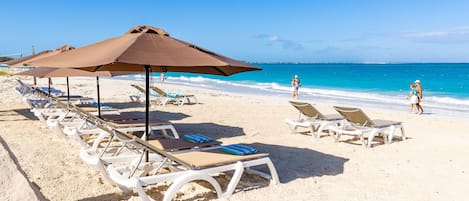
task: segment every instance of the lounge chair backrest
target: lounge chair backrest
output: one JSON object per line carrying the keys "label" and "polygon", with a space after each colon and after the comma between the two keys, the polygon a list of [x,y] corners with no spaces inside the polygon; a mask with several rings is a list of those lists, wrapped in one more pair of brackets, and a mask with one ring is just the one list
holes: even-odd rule
{"label": "lounge chair backrest", "polygon": [[309,103],[296,101],[289,101],[291,105],[298,109],[300,113],[307,117],[308,117],[316,119],[326,119],[326,117],[321,113],[313,106]]}
{"label": "lounge chair backrest", "polygon": [[152,145],[145,141],[135,136],[128,136],[130,135],[124,133],[117,130],[113,130],[115,135],[118,139],[121,138],[130,140],[132,141],[128,142],[137,147],[139,147],[145,150],[148,150],[155,153],[163,156],[171,160],[172,161],[191,169],[195,169],[195,167],[181,160],[169,153]]}
{"label": "lounge chair backrest", "polygon": [[39,89],[41,88],[33,87],[33,94],[37,95],[43,98],[49,98],[49,95],[45,92],[41,90]]}
{"label": "lounge chair backrest", "polygon": [[138,85],[132,84],[130,85],[135,88],[142,93],[145,94],[145,89]]}
{"label": "lounge chair backrest", "polygon": [[73,111],[79,115],[84,119],[97,125],[98,124],[103,124],[107,123],[103,120],[90,113],[75,105],[72,105],[71,108]]}
{"label": "lounge chair backrest", "polygon": [[344,117],[348,122],[364,127],[373,127],[377,126],[375,124],[361,109],[357,108],[344,107],[338,106],[334,106],[334,109]]}
{"label": "lounge chair backrest", "polygon": [[154,90],[154,91],[162,96],[167,97],[167,93],[163,91],[163,90],[155,86],[152,86],[151,89]]}

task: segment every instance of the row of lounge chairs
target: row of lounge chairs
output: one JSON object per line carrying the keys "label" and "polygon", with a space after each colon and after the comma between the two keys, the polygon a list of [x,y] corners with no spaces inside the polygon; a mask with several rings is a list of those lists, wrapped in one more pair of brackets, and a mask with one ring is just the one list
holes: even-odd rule
{"label": "row of lounge chairs", "polygon": [[[169,103],[175,104],[181,106],[185,104],[189,104],[193,103],[198,104],[198,101],[195,95],[187,94],[182,94],[176,93],[166,92],[159,88],[155,86],[151,86],[150,89],[150,101],[155,104],[158,105],[164,106]],[[146,91],[143,86],[138,85],[134,84],[131,84],[132,87],[136,89],[139,93],[136,95],[131,95],[129,96],[132,102],[144,102],[144,98],[143,98],[146,92]]]}
{"label": "row of lounge chairs", "polygon": [[[165,182],[172,184],[165,192],[163,200],[167,201],[172,199],[184,184],[194,181],[205,181],[212,185],[219,198],[229,197],[234,191],[245,171],[267,178],[277,185],[279,179],[275,168],[267,153],[263,153],[248,145],[224,145],[220,142],[199,134],[180,135],[170,122],[152,119],[148,136],[144,134],[145,126],[144,115],[140,112],[104,112],[99,118],[89,104],[67,102],[58,97],[51,97],[39,88],[32,88],[19,81],[21,90],[16,91],[30,91],[31,93],[20,93],[27,101],[38,100],[44,100],[48,103],[41,105],[30,105],[32,111],[43,119],[45,125],[69,137],[81,145],[80,157],[84,162],[100,172],[101,176],[111,184],[115,185],[124,192],[137,192],[142,200],[151,200],[144,189],[148,186]],[[233,172],[232,177],[228,185],[223,188],[213,176],[226,172]],[[262,172],[251,167],[265,165],[270,172]]]}
{"label": "row of lounge chairs", "polygon": [[289,128],[292,133],[296,132],[299,127],[308,128],[313,137],[312,139],[319,138],[324,130],[328,130],[330,136],[332,136],[337,143],[342,135],[350,135],[359,137],[363,147],[371,147],[373,140],[376,136],[382,136],[385,144],[391,143],[394,137],[395,130],[400,128],[402,141],[406,139],[405,133],[402,122],[386,120],[374,119],[369,118],[360,108],[345,107],[339,106],[334,106],[334,108],[339,114],[324,115],[313,106],[310,103],[297,101],[290,101],[290,104],[299,111],[299,118],[294,120],[286,118],[286,122]]}

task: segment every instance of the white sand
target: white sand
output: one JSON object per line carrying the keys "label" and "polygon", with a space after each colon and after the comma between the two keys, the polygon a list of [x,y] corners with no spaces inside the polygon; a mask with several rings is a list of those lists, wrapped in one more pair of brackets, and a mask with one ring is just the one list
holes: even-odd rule
{"label": "white sand", "polygon": [[[251,96],[162,84],[161,87],[169,91],[196,94],[201,104],[180,107],[172,105],[151,108],[158,113],[159,118],[172,121],[179,133],[203,133],[226,143],[255,143],[254,146],[263,151],[269,152],[280,177],[281,184],[275,186],[262,179],[246,175],[242,180],[239,190],[227,200],[334,200],[390,200],[467,200],[469,193],[467,185],[469,181],[469,128],[468,119],[443,117],[432,114],[419,116],[409,114],[405,111],[394,111],[363,108],[366,113],[373,118],[389,119],[403,122],[409,139],[405,141],[398,140],[388,146],[377,142],[372,149],[365,149],[360,146],[359,141],[347,141],[335,143],[331,137],[325,135],[320,139],[312,143],[310,135],[290,134],[284,121],[286,117],[295,118],[299,114],[286,100],[270,97]],[[101,181],[99,174],[79,159],[79,146],[72,141],[55,133],[47,128],[43,128],[38,120],[30,120],[33,116],[28,110],[26,105],[12,89],[16,84],[12,78],[1,77],[0,124],[1,129],[0,136],[4,141],[0,150],[1,169],[0,180],[0,200],[38,200],[42,197],[51,200],[117,200],[136,199],[136,196],[122,195],[117,188]],[[124,107],[137,107],[124,110],[143,110],[143,105],[129,104],[128,95],[137,93],[129,84],[137,82],[101,79],[102,101]],[[95,78],[70,78],[71,93],[95,97]],[[197,183],[183,188],[181,197],[190,200],[210,200],[215,198],[213,192]],[[149,191],[155,199],[161,199],[161,194],[168,186],[160,185]],[[65,90],[65,78],[54,78],[54,87]],[[333,113],[331,105],[315,104],[323,113]],[[40,79],[39,84],[46,85],[46,79]],[[254,185],[261,185],[257,188],[248,189]],[[26,83],[32,83],[32,79],[27,78]],[[342,140],[351,139],[346,136]],[[37,185],[37,190],[32,189]]]}

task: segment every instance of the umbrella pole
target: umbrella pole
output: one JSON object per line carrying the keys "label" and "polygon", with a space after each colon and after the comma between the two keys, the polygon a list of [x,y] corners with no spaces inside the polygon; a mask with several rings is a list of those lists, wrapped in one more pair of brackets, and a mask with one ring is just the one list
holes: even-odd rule
{"label": "umbrella pole", "polygon": [[101,118],[101,109],[100,104],[101,106],[100,101],[100,95],[99,80],[99,76],[96,76],[97,86],[97,97],[98,105],[97,103],[98,107],[98,117]]}
{"label": "umbrella pole", "polygon": [[[149,83],[150,77],[150,65],[145,65],[146,79],[145,88],[145,98],[146,102],[145,109],[145,136],[144,140],[147,140],[149,136],[149,112],[150,102],[149,93],[149,89],[150,81]],[[149,155],[148,151],[146,151],[145,156],[145,161],[148,162],[149,160]]]}
{"label": "umbrella pole", "polygon": [[51,94],[51,86],[50,88],[51,82],[51,78],[48,78],[48,95],[50,98]]}
{"label": "umbrella pole", "polygon": [[70,97],[69,82],[69,77],[66,77],[67,91],[67,105],[71,104],[70,103]]}

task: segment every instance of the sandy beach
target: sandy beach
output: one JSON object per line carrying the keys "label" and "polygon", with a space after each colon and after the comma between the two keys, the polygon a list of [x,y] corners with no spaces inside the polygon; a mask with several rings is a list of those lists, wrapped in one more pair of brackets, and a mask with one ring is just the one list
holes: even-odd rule
{"label": "sandy beach", "polygon": [[[269,200],[277,201],[290,200],[354,201],[375,200],[387,201],[414,200],[466,200],[469,196],[467,184],[469,180],[469,134],[468,118],[438,116],[434,114],[416,115],[407,112],[368,108],[361,108],[372,118],[402,121],[408,138],[405,142],[397,138],[392,144],[386,145],[377,140],[371,149],[364,149],[358,141],[345,136],[337,143],[325,133],[313,143],[311,135],[290,134],[284,118],[297,118],[298,112],[286,100],[275,97],[238,94],[158,83],[160,87],[168,91],[197,95],[200,104],[179,106],[169,105],[164,107],[156,106],[151,108],[152,115],[173,123],[179,133],[202,133],[226,144],[235,143],[248,143],[260,150],[269,153],[280,177],[280,184],[272,185],[266,180],[245,174],[235,193],[226,200],[252,201]],[[0,168],[0,200],[139,200],[137,194],[124,195],[115,187],[103,181],[97,171],[83,163],[79,157],[80,146],[66,137],[46,127],[33,116],[27,105],[13,89],[17,84],[13,77],[1,76],[0,81],[0,128]],[[102,78],[100,84],[102,101],[123,111],[144,111],[144,105],[130,102],[129,96],[138,92],[129,84],[143,82]],[[202,184],[194,183],[183,188],[180,200],[216,200],[216,194]],[[96,98],[96,90],[94,78],[70,78],[71,93]],[[155,200],[159,200],[167,187],[163,184],[151,188],[150,193]],[[324,113],[335,113],[331,105],[318,103],[306,99]],[[53,78],[54,87],[65,90],[65,78]],[[27,83],[32,84],[32,78],[20,77]],[[47,79],[39,79],[39,84],[45,86]],[[222,183],[227,178],[218,178]]]}

